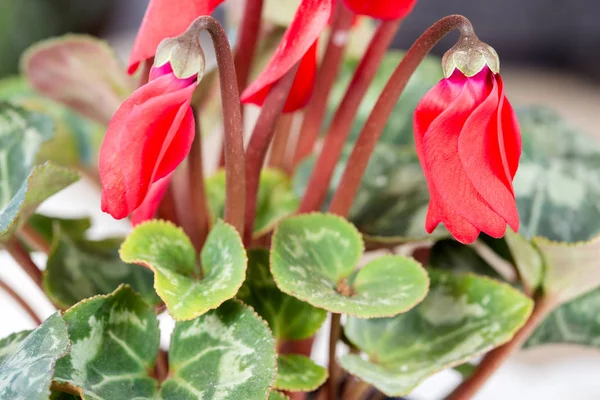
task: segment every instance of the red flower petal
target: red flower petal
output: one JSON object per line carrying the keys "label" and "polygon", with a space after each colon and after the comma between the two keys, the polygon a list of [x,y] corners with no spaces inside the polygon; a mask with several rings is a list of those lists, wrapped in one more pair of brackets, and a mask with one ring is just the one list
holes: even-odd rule
{"label": "red flower petal", "polygon": [[289,71],[301,60],[303,61],[292,90],[287,102],[285,111],[293,111],[303,106],[306,102],[314,84],[314,76],[316,69],[316,42],[320,35],[327,25],[332,11],[332,0],[303,0],[269,64],[261,74],[242,94],[242,102],[262,105],[266,96],[272,85],[285,75]]}
{"label": "red flower petal", "polygon": [[210,15],[218,5],[220,5],[224,0],[151,0],[147,9],[131,53],[129,62],[128,73],[132,74],[137,70],[139,63],[154,56],[158,46],[163,39],[177,36],[183,33],[196,18],[203,15]]}
{"label": "red flower petal", "polygon": [[496,76],[499,85],[500,97],[500,102],[498,110],[498,122],[500,126],[499,135],[500,147],[504,149],[503,156],[507,165],[509,175],[512,181],[516,173],[518,166],[522,148],[522,141],[520,128],[517,117],[511,105],[505,97],[504,89],[504,85],[500,75]]}
{"label": "red flower petal", "polygon": [[403,18],[411,12],[415,5],[416,0],[344,0],[348,7],[357,14],[369,16],[376,19],[389,20],[399,19]]}
{"label": "red flower petal", "polygon": [[133,226],[137,225],[154,217],[170,183],[172,174],[169,175],[153,183],[146,197],[140,206],[132,213],[131,222]]}
{"label": "red flower petal", "polygon": [[190,104],[195,85],[186,81],[180,80],[169,74],[152,81],[135,91],[133,95],[123,103],[110,122],[100,153],[100,173],[103,190],[102,195],[102,209],[118,219],[124,218],[140,206],[146,197],[152,183],[170,174],[187,155],[194,137],[194,122]]}

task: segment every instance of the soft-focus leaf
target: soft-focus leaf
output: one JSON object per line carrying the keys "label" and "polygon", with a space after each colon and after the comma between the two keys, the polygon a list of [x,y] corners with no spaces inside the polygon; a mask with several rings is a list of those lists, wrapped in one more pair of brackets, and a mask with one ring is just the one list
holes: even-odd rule
{"label": "soft-focus leaf", "polygon": [[28,225],[38,233],[42,238],[48,242],[52,242],[54,237],[56,224],[60,229],[60,233],[68,236],[73,239],[84,239],[86,236],[86,232],[91,228],[92,223],[90,218],[58,218],[36,213],[29,217],[27,221]]}
{"label": "soft-focus leaf", "polygon": [[49,398],[52,378],[57,360],[68,352],[70,343],[66,323],[57,312],[51,316],[32,332],[23,332],[12,335],[0,341],[0,398],[4,399],[45,400]]}
{"label": "soft-focus leaf", "polygon": [[213,227],[202,250],[199,265],[197,261],[196,252],[190,240],[180,228],[163,221],[151,221],[138,225],[122,245],[120,252],[121,257],[124,262],[142,265],[152,270],[155,275],[154,286],[158,294],[165,303],[171,316],[177,320],[189,320],[217,307],[225,301],[234,297],[244,281],[247,262],[245,250],[235,228],[221,221]]}
{"label": "soft-focus leaf", "polygon": [[258,314],[267,321],[276,339],[291,340],[304,339],[313,336],[322,325],[328,315],[326,311],[312,306],[280,291],[271,274],[269,267],[269,254],[267,250],[261,249],[248,250],[248,263],[247,278],[237,295],[240,300],[253,307]]}
{"label": "soft-focus leaf", "polygon": [[281,222],[275,232],[271,254],[271,270],[278,287],[284,292],[317,307],[336,313],[345,313],[364,318],[391,316],[407,311],[423,299],[428,289],[428,277],[421,265],[412,259],[399,256],[384,256],[370,262],[361,269],[357,269],[357,264],[362,256],[364,247],[359,233],[352,225],[342,218],[332,215],[316,213],[291,217]]}
{"label": "soft-focus leaf", "polygon": [[340,360],[342,366],[349,372],[370,383],[389,396],[396,396],[406,394],[427,377],[442,369],[461,364],[470,359],[508,341],[526,321],[532,309],[532,301],[509,285],[497,282],[489,278],[472,275],[457,275],[436,270],[430,271],[431,289],[426,299],[411,311],[393,318],[365,320],[350,318],[344,328],[345,335],[351,342],[367,355],[367,359],[354,355],[345,355]]}
{"label": "soft-focus leaf", "polygon": [[263,400],[267,398],[276,373],[276,364],[275,341],[266,324],[250,308],[235,300],[231,300],[223,304],[217,309],[209,312],[193,320],[177,323],[171,339],[171,347],[169,352],[170,376],[161,386],[161,398],[165,400],[215,400],[219,399],[236,400]]}
{"label": "soft-focus leaf", "polygon": [[27,50],[22,59],[22,71],[34,88],[45,95],[55,100],[63,103],[98,122],[106,124],[123,101],[133,90],[133,81],[126,73],[113,51],[105,42],[95,38],[82,35],[65,35],[65,36],[46,40],[38,43]]}
{"label": "soft-focus leaf", "polygon": [[269,400],[289,400],[289,398],[282,393],[280,392],[275,391],[271,391],[270,395],[269,396]]}
{"label": "soft-focus leaf", "polygon": [[501,280],[502,276],[495,271],[473,248],[455,241],[449,239],[436,242],[430,251],[430,256],[429,263],[433,268],[442,269],[456,273],[462,273],[471,272],[480,275],[486,275],[496,279]]}
{"label": "soft-focus leaf", "polygon": [[154,366],[159,347],[159,333],[158,322],[153,312],[145,302],[127,286],[123,286],[110,295],[99,296],[82,301],[64,313],[64,318],[68,326],[70,338],[73,344],[69,354],[57,362],[54,380],[61,384],[68,384],[79,389],[85,398],[98,400],[133,399],[148,399],[156,397],[158,383],[149,375]]}
{"label": "soft-focus leaf", "polygon": [[[280,220],[296,211],[299,204],[299,200],[292,189],[291,182],[283,172],[272,169],[263,169],[261,173],[257,201],[257,208],[253,236],[259,237],[271,231]],[[224,214],[225,196],[225,171],[221,170],[206,181],[206,189],[208,201],[211,213],[214,218],[222,218]]]}
{"label": "soft-focus leaf", "polygon": [[325,382],[328,376],[327,369],[316,364],[309,358],[304,356],[291,354],[292,355],[280,355],[278,358],[278,364],[277,377],[274,386],[275,389],[295,392],[306,392],[315,390]]}
{"label": "soft-focus leaf", "polygon": [[160,299],[156,294],[153,287],[153,275],[151,271],[138,265],[125,263],[119,258],[118,249],[124,239],[117,238],[91,241],[82,238],[77,230],[72,232],[64,231],[62,225],[65,220],[55,222],[52,248],[48,258],[43,276],[44,290],[53,303],[63,308],[67,308],[87,298],[102,294],[107,294],[111,293],[124,283],[129,284],[148,304],[155,305],[160,303]]}

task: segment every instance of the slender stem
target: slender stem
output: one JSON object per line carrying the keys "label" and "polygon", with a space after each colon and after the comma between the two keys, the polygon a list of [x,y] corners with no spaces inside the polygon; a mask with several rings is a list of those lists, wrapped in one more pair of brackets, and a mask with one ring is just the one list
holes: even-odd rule
{"label": "slender stem", "polygon": [[236,72],[230,46],[225,32],[217,20],[209,16],[201,16],[194,22],[198,28],[207,30],[213,41],[219,70],[224,124],[224,145],[226,176],[226,193],[224,219],[238,230],[240,236],[244,236],[244,224],[246,191],[245,174],[245,159],[243,137],[243,122],[240,98],[237,82]]}
{"label": "slender stem", "polygon": [[41,318],[40,318],[26,301],[6,283],[0,279],[0,289],[4,290],[11,298],[16,301],[37,325],[40,325],[42,322]]}
{"label": "slender stem", "polygon": [[496,371],[514,352],[518,350],[521,346],[545,318],[554,308],[557,304],[549,299],[540,296],[536,299],[533,311],[525,325],[521,328],[509,342],[489,352],[483,359],[471,377],[461,383],[445,400],[467,400],[472,398],[483,386],[486,382]]}
{"label": "slender stem", "polygon": [[196,131],[192,146],[188,160],[188,183],[190,196],[191,210],[191,214],[194,224],[194,233],[191,237],[198,254],[202,248],[208,234],[209,228],[209,210],[206,197],[205,182],[203,171],[202,152],[202,138],[200,121],[197,110],[194,110]]}
{"label": "slender stem", "polygon": [[237,73],[238,88],[241,93],[244,90],[247,84],[255,53],[261,28],[261,18],[264,0],[246,0],[246,3],[237,41],[235,56],[235,65]]}
{"label": "slender stem", "polygon": [[42,252],[46,254],[49,254],[51,250],[51,244],[41,235],[29,224],[25,224],[21,229],[19,233],[19,237],[30,247],[36,251]]}
{"label": "slender stem", "polygon": [[329,400],[337,400],[338,380],[338,370],[336,362],[336,348],[341,332],[341,315],[336,313],[332,313],[329,342],[329,362],[328,396]]}
{"label": "slender stem", "polygon": [[312,153],[314,145],[318,138],[322,125],[330,92],[338,75],[349,35],[349,31],[353,22],[354,13],[345,6],[342,1],[338,0],[336,8],[336,15],[322,63],[320,67],[316,78],[314,91],[306,108],[305,114],[293,163],[294,168],[307,156]]}
{"label": "slender stem", "polygon": [[440,19],[422,34],[410,48],[392,75],[380,96],[360,134],[349,159],[340,183],[334,195],[329,211],[342,216],[347,215],[360,186],[364,172],[376,144],[379,139],[387,121],[391,114],[409,79],[421,62],[433,47],[447,34],[458,28],[463,36],[474,36],[473,26],[465,17],[458,15],[452,15]]}
{"label": "slender stem", "polygon": [[169,221],[176,225],[180,226],[180,221],[178,216],[173,185],[175,184],[171,181],[168,186],[164,196],[161,202],[157,211],[158,218]]}
{"label": "slender stem", "polygon": [[368,383],[361,380],[356,380],[359,378],[354,378],[354,380],[351,380],[347,385],[346,389],[341,397],[345,400],[359,400],[365,398],[365,396],[369,391],[373,387]]}
{"label": "slender stem", "polygon": [[151,58],[146,60],[142,63],[142,68],[140,76],[139,87],[140,87],[148,83],[149,79],[149,75],[154,62],[154,57]]}
{"label": "slender stem", "polygon": [[280,115],[277,125],[276,130],[271,149],[271,152],[269,160],[269,166],[275,168],[282,170],[287,170],[286,165],[286,156],[288,145],[290,135],[295,115],[292,113],[289,113]]}
{"label": "slender stem", "polygon": [[341,103],[334,116],[330,126],[321,152],[313,170],[310,180],[300,206],[299,212],[319,211],[326,197],[335,168],[340,158],[344,145],[351,130],[359,107],[365,95],[377,72],[382,60],[400,25],[400,20],[394,21],[382,21],[369,45],[367,50],[355,72],[352,80]]}
{"label": "slender stem", "polygon": [[165,350],[159,349],[156,360],[154,374],[157,380],[160,382],[164,381],[168,376],[169,372],[168,359],[168,354]]}
{"label": "slender stem", "polygon": [[246,187],[247,201],[246,199],[245,230],[244,242],[247,246],[251,243],[255,217],[260,175],[261,170],[265,160],[266,154],[275,132],[276,123],[282,112],[294,80],[298,68],[298,64],[288,72],[276,84],[270,91],[262,107],[261,112],[252,133],[250,141],[248,145],[246,159]]}
{"label": "slender stem", "polygon": [[42,273],[36,264],[32,260],[28,252],[22,245],[17,238],[13,238],[4,245],[6,249],[11,256],[29,276],[36,284],[39,288],[43,290],[42,279]]}

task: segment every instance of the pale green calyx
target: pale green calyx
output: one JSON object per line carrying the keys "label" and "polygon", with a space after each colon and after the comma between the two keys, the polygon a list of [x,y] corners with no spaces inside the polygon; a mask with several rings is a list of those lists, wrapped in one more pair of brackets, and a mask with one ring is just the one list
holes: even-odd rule
{"label": "pale green calyx", "polygon": [[475,75],[481,71],[486,66],[494,73],[498,73],[500,68],[500,63],[498,55],[492,47],[481,41],[475,36],[461,36],[457,44],[444,54],[442,61],[442,67],[446,78],[450,77],[456,69],[462,72],[465,76],[470,77]]}
{"label": "pale green calyx", "polygon": [[170,63],[175,76],[180,79],[185,79],[197,75],[198,82],[202,79],[205,69],[205,56],[200,43],[198,30],[191,27],[181,35],[173,38],[164,39],[159,45],[156,52],[154,66],[159,67],[164,65]]}

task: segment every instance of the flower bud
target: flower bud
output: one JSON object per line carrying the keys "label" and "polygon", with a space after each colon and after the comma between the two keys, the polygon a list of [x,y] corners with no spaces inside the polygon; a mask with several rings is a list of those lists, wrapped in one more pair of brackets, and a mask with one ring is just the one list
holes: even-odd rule
{"label": "flower bud", "polygon": [[481,41],[475,36],[465,36],[463,35],[455,46],[454,46],[443,56],[442,65],[445,77],[448,78],[452,76],[453,72],[457,69],[463,73],[467,77],[475,76],[487,66],[494,73],[498,73],[500,68],[500,63],[498,55],[492,47]]}
{"label": "flower bud", "polygon": [[175,76],[180,79],[186,79],[197,75],[198,82],[202,79],[205,69],[205,56],[200,44],[199,33],[192,24],[188,30],[181,35],[173,38],[165,38],[159,45],[156,51],[154,66],[160,67],[170,63],[172,69]]}

